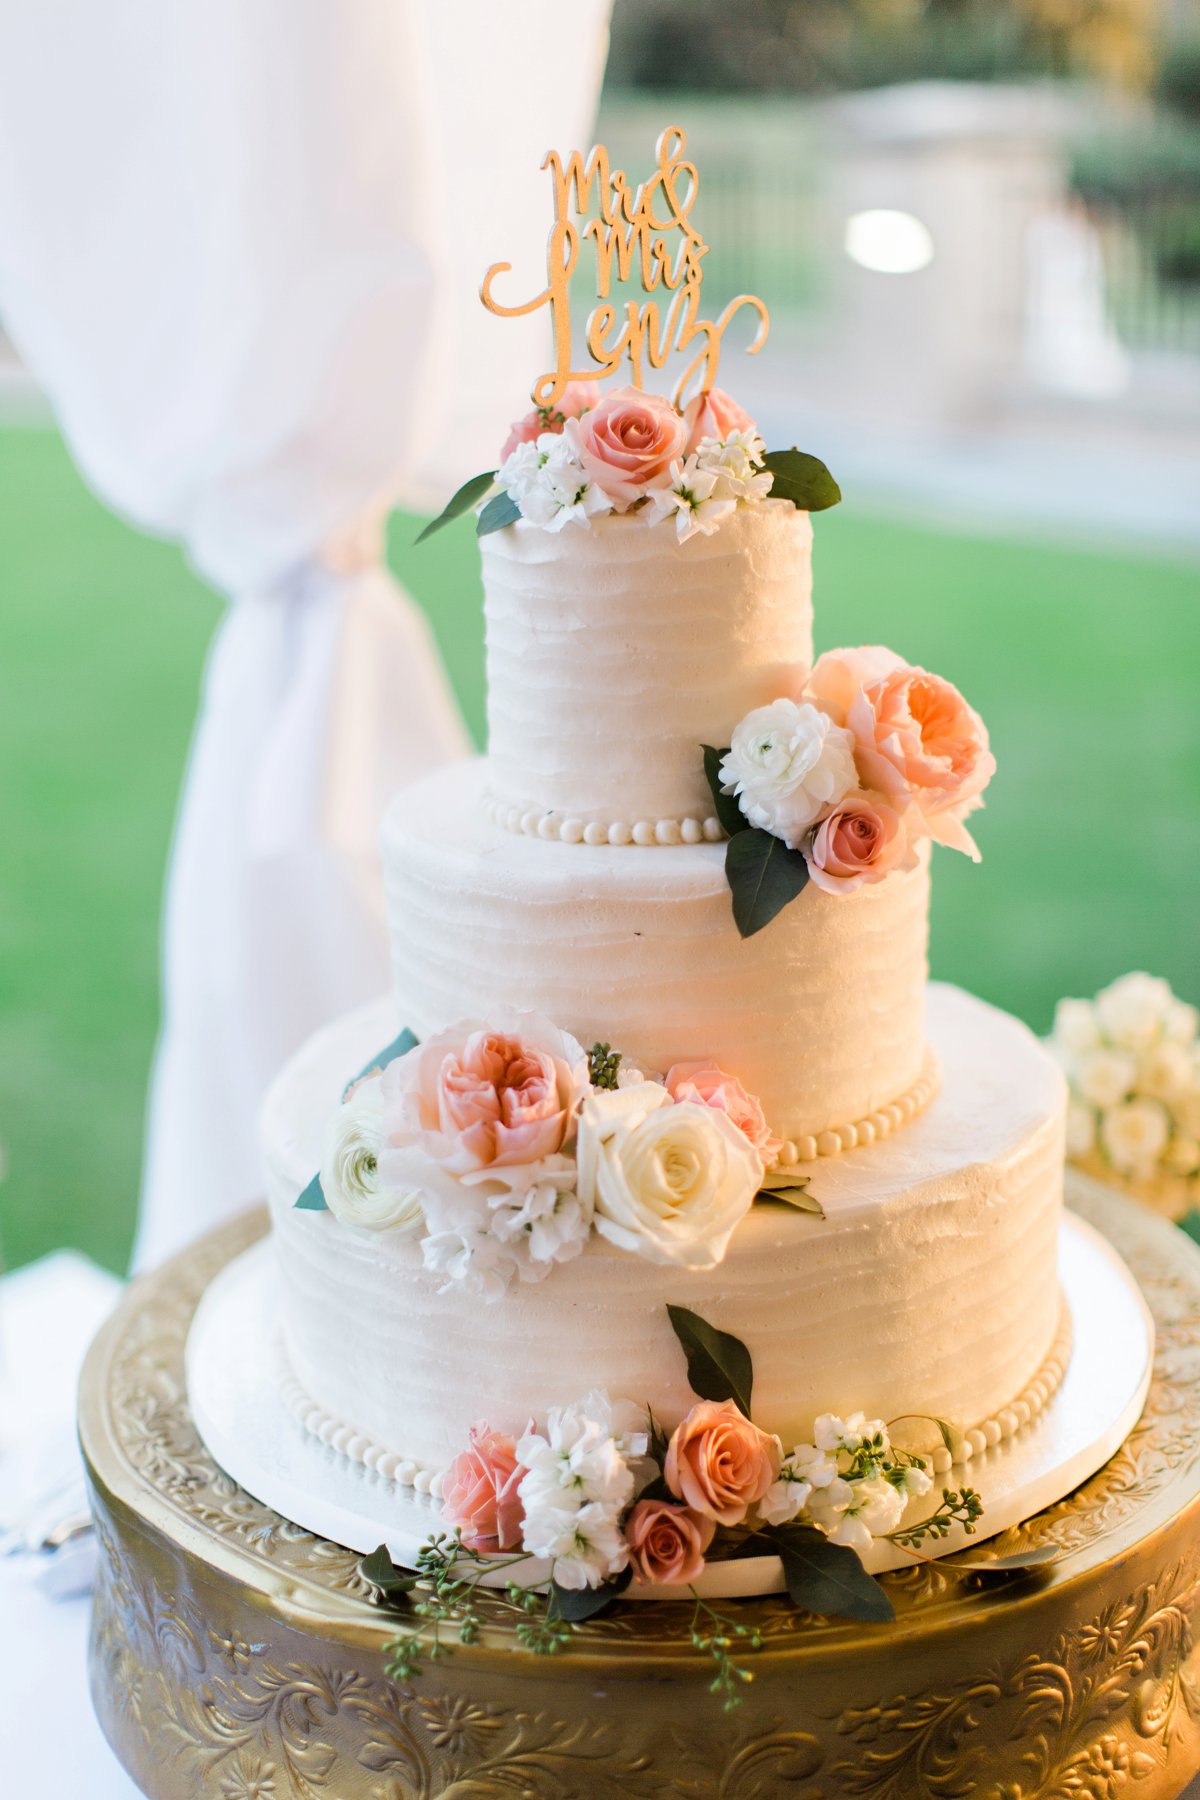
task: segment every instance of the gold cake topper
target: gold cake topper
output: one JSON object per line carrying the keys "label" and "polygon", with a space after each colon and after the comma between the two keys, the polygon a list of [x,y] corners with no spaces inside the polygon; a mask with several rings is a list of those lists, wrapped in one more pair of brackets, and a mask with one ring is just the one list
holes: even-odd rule
{"label": "gold cake topper", "polygon": [[[525,303],[507,307],[493,297],[496,278],[511,271],[511,263],[494,263],[483,278],[481,298],[490,311],[504,317],[523,316],[549,306],[553,331],[556,367],[539,376],[531,391],[535,407],[553,408],[570,381],[603,381],[628,357],[633,385],[642,387],[645,366],[660,370],[674,351],[683,352],[700,343],[676,384],[671,398],[678,407],[694,377],[701,376],[695,392],[705,394],[715,384],[723,336],[736,313],[746,305],[756,310],[759,325],[747,353],[755,354],[765,341],[769,326],[767,308],[758,297],[742,293],[729,301],[714,321],[700,317],[703,259],[709,248],[690,219],[700,184],[696,167],[684,157],[686,139],[683,129],[671,125],[658,136],[655,173],[633,191],[623,170],[611,168],[607,147],[597,143],[586,159],[576,150],[564,161],[550,150],[541,167],[552,171],[555,216],[547,247],[547,286]],[[597,304],[589,314],[585,344],[595,367],[573,369],[571,347],[570,288],[583,240],[594,243]],[[672,295],[664,310],[657,298],[627,299],[621,307],[610,299],[614,267],[619,285],[636,281],[646,296]]]}

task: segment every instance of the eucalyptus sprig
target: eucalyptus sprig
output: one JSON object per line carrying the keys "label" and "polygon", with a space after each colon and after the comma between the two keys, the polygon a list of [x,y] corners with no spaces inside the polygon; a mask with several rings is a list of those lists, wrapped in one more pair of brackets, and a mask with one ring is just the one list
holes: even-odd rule
{"label": "eucalyptus sprig", "polygon": [[912,1551],[928,1540],[944,1540],[956,1524],[961,1525],[965,1535],[974,1535],[976,1521],[983,1515],[983,1504],[977,1491],[965,1486],[961,1491],[944,1488],[938,1508],[927,1518],[907,1526],[902,1526],[887,1535],[887,1539],[902,1549]]}
{"label": "eucalyptus sprig", "polygon": [[690,1590],[694,1603],[691,1630],[691,1645],[712,1658],[716,1670],[708,1690],[721,1697],[724,1712],[733,1712],[743,1701],[739,1687],[753,1680],[753,1672],[734,1660],[734,1652],[740,1650],[756,1651],[762,1647],[762,1637],[758,1628],[736,1622],[717,1612],[702,1599],[693,1586]]}

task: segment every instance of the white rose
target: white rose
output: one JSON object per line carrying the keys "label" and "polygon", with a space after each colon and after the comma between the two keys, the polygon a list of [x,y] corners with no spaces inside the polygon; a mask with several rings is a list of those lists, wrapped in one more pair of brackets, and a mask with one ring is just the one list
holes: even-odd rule
{"label": "white rose", "polygon": [[1162,1157],[1163,1166],[1173,1174],[1187,1176],[1196,1172],[1200,1167],[1200,1143],[1195,1138],[1182,1135],[1178,1135],[1172,1139]]}
{"label": "white rose", "polygon": [[1196,1007],[1173,997],[1163,1022],[1163,1034],[1168,1041],[1188,1046],[1196,1039],[1200,1018]]}
{"label": "white rose", "polygon": [[762,1162],[749,1140],[721,1112],[693,1102],[674,1102],[664,1088],[650,1082],[633,1088],[590,1093],[580,1113],[577,1149],[578,1192],[585,1205],[594,1206],[594,1229],[613,1244],[653,1262],[697,1269],[711,1268],[721,1260],[734,1229],[750,1209],[762,1181]]}
{"label": "white rose", "polygon": [[1135,1084],[1135,1092],[1169,1102],[1183,1095],[1191,1085],[1192,1075],[1191,1057],[1181,1043],[1165,1041],[1148,1049],[1139,1060]]}
{"label": "white rose", "polygon": [[1097,994],[1095,1004],[1101,1029],[1114,1044],[1124,1049],[1141,1050],[1158,1040],[1173,1005],[1173,997],[1167,981],[1136,971],[1121,977]]}
{"label": "white rose", "polygon": [[1110,1107],[1101,1116],[1100,1134],[1102,1145],[1113,1167],[1123,1174],[1138,1176],[1150,1174],[1158,1163],[1169,1139],[1170,1121],[1166,1109],[1156,1100],[1137,1098]]}
{"label": "white rose", "polygon": [[1059,1001],[1056,1008],[1052,1037],[1055,1044],[1070,1057],[1100,1046],[1101,1034],[1094,1006],[1087,1000],[1066,998]]}
{"label": "white rose", "polygon": [[1136,1060],[1125,1051],[1105,1048],[1100,1048],[1086,1053],[1079,1058],[1075,1069],[1074,1084],[1081,1097],[1096,1107],[1103,1108],[1111,1106],[1124,1099],[1131,1092],[1137,1073]]}
{"label": "white rose", "polygon": [[750,712],[733,731],[730,749],[720,765],[723,788],[737,794],[740,807],[747,820],[797,849],[823,810],[859,786],[852,734],[809,703],[784,698]]}
{"label": "white rose", "polygon": [[1094,1148],[1096,1140],[1096,1126],[1095,1115],[1091,1107],[1073,1097],[1069,1101],[1066,1120],[1066,1152],[1069,1157],[1076,1158],[1084,1156]]}
{"label": "white rose", "polygon": [[379,1161],[386,1144],[383,1098],[379,1076],[360,1082],[328,1123],[320,1173],[321,1184],[328,1208],[341,1223],[377,1231],[392,1230],[411,1233],[422,1225],[423,1211],[420,1193],[408,1184],[393,1185],[384,1180]]}

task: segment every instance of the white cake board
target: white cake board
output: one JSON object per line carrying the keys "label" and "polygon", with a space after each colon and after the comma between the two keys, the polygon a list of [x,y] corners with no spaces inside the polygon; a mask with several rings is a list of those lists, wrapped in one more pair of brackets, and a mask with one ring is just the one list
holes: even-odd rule
{"label": "white cake board", "polygon": [[[286,1373],[278,1328],[273,1250],[268,1238],[227,1266],[205,1292],[192,1325],[186,1351],[191,1414],[210,1453],[228,1474],[259,1501],[313,1533],[365,1554],[384,1541],[395,1563],[412,1566],[420,1545],[441,1525],[438,1501],[364,1468],[309,1434],[280,1398]],[[1040,1416],[1008,1440],[937,1478],[928,1511],[944,1487],[974,1486],[983,1500],[984,1516],[974,1538],[956,1529],[943,1541],[923,1548],[923,1556],[961,1552],[1062,1499],[1112,1457],[1139,1418],[1151,1380],[1154,1323],[1135,1280],[1110,1244],[1082,1220],[1067,1214],[1060,1234],[1060,1275],[1075,1329],[1066,1379]],[[761,1557],[711,1564],[696,1587],[709,1598],[760,1595],[784,1589],[779,1559]],[[879,1540],[863,1560],[873,1573],[911,1565],[912,1556]],[[496,1585],[513,1578],[532,1585],[548,1579],[548,1565],[533,1560],[497,1573]],[[625,1590],[625,1598],[678,1598],[678,1590],[633,1586]],[[922,1515],[915,1505],[905,1517],[906,1524]]]}

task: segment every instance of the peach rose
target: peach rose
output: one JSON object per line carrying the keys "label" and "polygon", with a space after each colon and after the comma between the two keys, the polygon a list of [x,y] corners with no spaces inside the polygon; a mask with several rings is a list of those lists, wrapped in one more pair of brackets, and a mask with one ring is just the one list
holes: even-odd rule
{"label": "peach rose", "polygon": [[589,476],[621,511],[652,489],[671,485],[671,464],[684,455],[687,433],[682,417],[664,396],[645,393],[629,385],[609,394],[581,418],[579,425],[580,460]]}
{"label": "peach rose", "polygon": [[513,423],[501,452],[500,461],[504,462],[522,444],[535,441],[543,433],[561,434],[568,419],[574,419],[594,405],[598,390],[593,382],[569,382],[553,407],[535,407]]}
{"label": "peach rose", "polygon": [[635,1580],[641,1584],[689,1585],[698,1578],[704,1567],[704,1555],[715,1533],[715,1521],[685,1507],[663,1500],[640,1500],[633,1507],[625,1523],[625,1535]]}
{"label": "peach rose", "polygon": [[496,1552],[520,1547],[524,1513],[517,1489],[526,1471],[516,1460],[514,1441],[480,1423],[470,1430],[470,1448],[455,1458],[443,1476],[441,1495],[443,1517],[448,1525],[462,1530],[464,1544],[477,1551]]}
{"label": "peach rose", "polygon": [[389,1145],[399,1148],[416,1146],[460,1180],[529,1165],[560,1152],[574,1134],[579,1105],[588,1088],[587,1059],[579,1043],[547,1021],[532,1014],[515,1013],[477,1027],[465,1022],[429,1039],[388,1066],[382,1078]]}
{"label": "peach rose", "polygon": [[720,1402],[699,1402],[672,1434],[663,1471],[668,1488],[694,1510],[724,1526],[739,1525],[752,1505],[762,1498],[775,1481],[781,1465],[781,1448],[778,1439],[759,1430],[731,1400]]}
{"label": "peach rose", "polygon": [[712,1061],[675,1064],[667,1073],[665,1085],[675,1101],[692,1101],[724,1113],[758,1151],[765,1167],[769,1167],[777,1157],[782,1141],[771,1135],[759,1100],[748,1093],[737,1078],[728,1075]]}
{"label": "peach rose", "polygon": [[713,388],[707,394],[697,395],[685,408],[683,416],[687,434],[685,454],[690,455],[696,452],[702,439],[708,437],[724,440],[733,430],[757,430],[755,422],[729,394],[720,388]]}
{"label": "peach rose", "polygon": [[864,785],[889,797],[908,796],[920,814],[923,830],[934,839],[979,860],[977,847],[961,821],[982,803],[981,794],[996,769],[984,723],[950,681],[908,664],[880,647],[830,652],[818,659],[807,688],[808,696],[855,735],[855,759]]}
{"label": "peach rose", "polygon": [[847,893],[865,884],[879,882],[895,868],[916,866],[903,814],[909,809],[893,807],[879,795],[855,791],[836,804],[816,828],[811,845],[805,853],[811,879],[819,887],[830,893]]}

